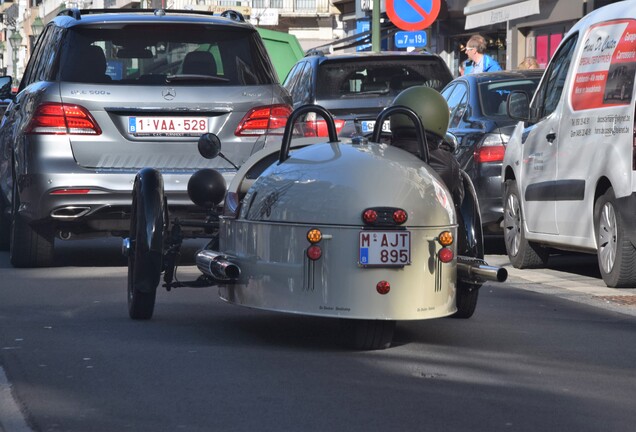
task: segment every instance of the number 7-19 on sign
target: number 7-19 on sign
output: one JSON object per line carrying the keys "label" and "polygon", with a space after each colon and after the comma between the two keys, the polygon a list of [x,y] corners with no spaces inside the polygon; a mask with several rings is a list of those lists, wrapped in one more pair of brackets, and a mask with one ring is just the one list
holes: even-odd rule
{"label": "number 7-19 on sign", "polygon": [[427,35],[425,31],[400,31],[395,33],[395,45],[397,48],[418,47],[425,47],[427,43]]}

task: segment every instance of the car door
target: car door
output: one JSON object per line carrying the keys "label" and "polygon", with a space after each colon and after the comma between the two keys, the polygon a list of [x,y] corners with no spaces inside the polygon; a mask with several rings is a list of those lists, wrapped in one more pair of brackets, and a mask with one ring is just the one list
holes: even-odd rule
{"label": "car door", "polygon": [[563,105],[565,101],[563,94],[578,36],[573,35],[560,46],[549,66],[531,104],[531,116],[534,121],[524,129],[522,137],[522,173],[519,186],[525,206],[525,222],[529,232],[557,234],[556,211],[556,201],[558,197],[555,185],[557,170],[558,141],[567,137],[561,136]]}

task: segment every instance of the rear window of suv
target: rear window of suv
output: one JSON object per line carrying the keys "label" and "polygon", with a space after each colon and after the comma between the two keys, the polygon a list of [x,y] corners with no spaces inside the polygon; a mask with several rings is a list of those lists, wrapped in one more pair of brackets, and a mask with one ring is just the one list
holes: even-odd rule
{"label": "rear window of suv", "polygon": [[[98,27],[78,26],[70,28],[59,66],[60,80],[65,82],[104,83],[119,85],[187,84],[234,85],[258,85],[275,83],[273,70],[255,31],[248,31],[227,27],[184,24],[162,25],[150,24],[102,25]],[[78,59],[82,59],[82,66],[78,68]]]}
{"label": "rear window of suv", "polygon": [[385,59],[378,61],[371,60],[338,62],[325,62],[320,65],[317,78],[316,93],[317,99],[332,99],[384,95],[395,96],[403,90],[415,85],[426,85],[440,91],[451,79],[445,68],[440,65],[441,60],[434,58],[423,58],[411,60],[405,58]]}

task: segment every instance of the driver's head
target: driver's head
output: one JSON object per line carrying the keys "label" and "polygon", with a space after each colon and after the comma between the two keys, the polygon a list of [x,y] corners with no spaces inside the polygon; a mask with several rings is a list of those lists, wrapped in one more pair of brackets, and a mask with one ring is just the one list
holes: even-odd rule
{"label": "driver's head", "polygon": [[[429,87],[423,86],[414,86],[404,90],[397,95],[391,104],[391,106],[401,105],[411,109],[417,114],[421,121],[425,131],[441,139],[444,139],[448,128],[449,118],[449,109],[446,101],[439,92]],[[391,116],[390,121],[391,131],[397,133],[408,131],[414,133],[415,126],[412,120],[404,115],[396,114]]]}

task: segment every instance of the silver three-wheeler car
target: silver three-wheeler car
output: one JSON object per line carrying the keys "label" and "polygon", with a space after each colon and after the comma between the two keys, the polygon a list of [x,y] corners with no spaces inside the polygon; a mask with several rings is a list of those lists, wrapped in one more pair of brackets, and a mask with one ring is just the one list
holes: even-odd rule
{"label": "silver three-wheeler car", "polygon": [[[376,126],[396,113],[405,115],[415,122],[422,158],[381,141],[381,128],[376,127],[371,138],[362,136],[339,140],[331,115],[321,106],[303,106],[294,111],[288,121],[280,149],[262,149],[241,166],[227,188],[222,175],[211,169],[200,170],[191,177],[188,188],[192,201],[206,210],[200,220],[171,219],[160,172],[147,167],[139,172],[134,182],[130,237],[124,240],[123,249],[128,258],[128,311],[132,319],[149,319],[153,315],[156,291],[162,276],[164,288],[217,286],[222,300],[251,308],[341,319],[341,340],[355,349],[381,349],[390,346],[396,321],[448,317],[470,318],[475,310],[480,286],[487,280],[505,281],[506,269],[488,266],[483,260],[483,244],[479,208],[471,181],[464,175],[465,197],[460,205],[454,202],[448,189],[428,164],[422,122],[412,110],[401,106],[390,107],[377,117]],[[196,253],[195,260],[201,274],[195,281],[177,281],[174,275],[183,238],[210,237],[207,246]],[[297,119],[313,111],[325,119],[330,141],[306,145],[295,139]],[[199,139],[199,151],[206,158],[223,157],[219,140],[211,133]]]}

